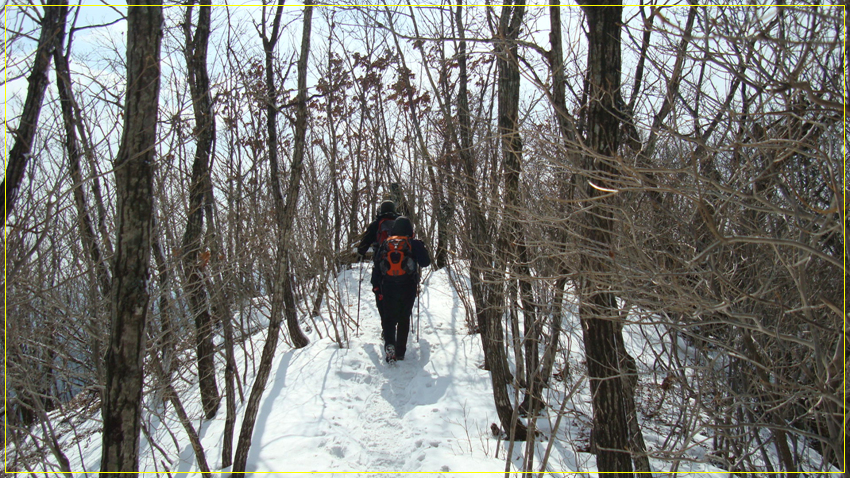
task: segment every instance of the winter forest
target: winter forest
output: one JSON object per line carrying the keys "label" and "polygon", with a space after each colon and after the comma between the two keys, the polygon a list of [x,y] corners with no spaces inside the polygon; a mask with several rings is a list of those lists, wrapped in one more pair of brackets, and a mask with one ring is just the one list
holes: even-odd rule
{"label": "winter forest", "polygon": [[[695,2],[624,4],[620,0],[472,5],[463,3],[201,5],[193,1],[125,6],[44,0],[4,2],[4,473],[10,476],[121,476],[117,472],[145,472],[164,477],[282,472],[357,473],[363,476],[542,473],[548,476],[737,474],[844,475],[846,429],[846,26],[844,5]],[[380,325],[368,277],[373,263],[354,249],[386,198],[411,220],[431,254],[414,311],[410,358],[391,366],[379,360]]]}

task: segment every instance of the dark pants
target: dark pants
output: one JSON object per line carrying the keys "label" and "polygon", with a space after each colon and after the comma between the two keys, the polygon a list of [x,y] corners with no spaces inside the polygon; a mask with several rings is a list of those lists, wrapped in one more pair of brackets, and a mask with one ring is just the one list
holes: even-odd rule
{"label": "dark pants", "polygon": [[401,357],[405,355],[412,311],[416,299],[417,283],[406,283],[398,284],[385,282],[380,286],[382,298],[378,300],[378,308],[381,318],[384,341],[386,345],[395,345],[396,356]]}

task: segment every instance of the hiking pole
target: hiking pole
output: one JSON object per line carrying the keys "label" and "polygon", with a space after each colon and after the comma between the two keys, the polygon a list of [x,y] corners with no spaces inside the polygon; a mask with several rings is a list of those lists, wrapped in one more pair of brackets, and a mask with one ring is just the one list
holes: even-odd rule
{"label": "hiking pole", "polygon": [[358,287],[357,315],[356,326],[356,332],[355,336],[359,337],[360,306],[361,300],[362,276],[362,265],[363,255],[359,255],[358,266],[359,270]]}
{"label": "hiking pole", "polygon": [[416,340],[418,344],[420,337],[420,290],[421,288],[419,284],[417,284],[417,294],[416,298],[417,306],[416,329]]}

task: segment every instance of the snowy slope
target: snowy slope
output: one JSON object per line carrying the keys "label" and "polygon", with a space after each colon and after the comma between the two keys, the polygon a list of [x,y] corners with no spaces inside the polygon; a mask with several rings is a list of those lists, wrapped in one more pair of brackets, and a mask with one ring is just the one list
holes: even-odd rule
{"label": "snowy slope", "polygon": [[[479,336],[469,335],[465,323],[466,311],[445,270],[426,276],[421,295],[418,341],[414,316],[406,360],[390,367],[382,361],[379,319],[368,282],[367,264],[342,273],[331,292],[331,309],[323,309],[322,317],[302,320],[312,340],[309,346],[294,351],[281,339],[256,422],[247,470],[261,476],[267,472],[313,473],[320,477],[345,472],[360,476],[504,476],[505,462],[510,444],[491,434],[490,427],[496,420],[489,374],[478,367],[484,361]],[[555,477],[596,471],[594,457],[588,450],[591,410],[579,321],[568,314],[564,324],[561,360],[556,368],[563,378],[546,391],[551,408],[537,421],[542,434],[535,444],[534,470],[539,470],[544,456],[549,455],[545,470]],[[664,331],[649,325],[629,325],[624,330],[626,345],[636,358],[641,376],[637,399],[648,450],[677,450],[685,460],[650,460],[654,471],[676,471],[683,476],[695,472],[728,476],[728,472],[708,464],[709,437],[699,432],[687,437],[675,431],[676,415],[682,411],[671,396],[662,401],[659,386],[664,376],[654,369]],[[170,406],[162,408],[161,399],[146,397],[150,410],[143,418],[148,434],[141,439],[141,470],[167,476],[199,476],[192,447]],[[99,412],[91,409],[89,419],[75,424],[57,423],[73,470],[95,476],[100,464]],[[203,442],[207,460],[218,476],[227,477],[230,469],[220,469],[225,410],[223,401],[216,418],[204,422],[196,384],[181,391],[183,401]],[[350,316],[347,347],[343,347],[328,338],[328,316],[340,317],[340,307]],[[236,360],[242,374],[246,351],[258,361],[266,332],[261,326],[244,349],[237,346]],[[521,467],[525,443],[517,443],[513,447],[510,467],[513,472]],[[43,461],[35,471],[57,470],[45,447]],[[357,316],[357,290],[362,279],[359,331],[352,323]],[[234,443],[238,435],[245,404],[238,404]],[[253,377],[249,359],[245,396],[249,395]],[[688,360],[687,344],[680,344],[683,360]],[[561,408],[555,440],[550,440]]]}

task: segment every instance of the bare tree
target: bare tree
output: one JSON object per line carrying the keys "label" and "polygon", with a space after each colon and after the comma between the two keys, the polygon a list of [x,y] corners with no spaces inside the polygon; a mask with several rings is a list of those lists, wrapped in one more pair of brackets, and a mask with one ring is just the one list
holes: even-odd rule
{"label": "bare tree", "polygon": [[213,321],[210,313],[203,273],[210,257],[209,252],[202,249],[203,241],[204,205],[210,176],[209,166],[215,134],[215,123],[209,77],[206,64],[211,22],[211,6],[199,6],[198,22],[194,36],[191,31],[191,24],[193,5],[189,5],[183,25],[186,48],[185,54],[195,120],[195,134],[198,139],[195,152],[190,185],[188,218],[183,240],[183,254],[182,259],[186,276],[185,290],[189,300],[190,309],[195,321],[196,345],[199,384],[206,419],[215,417],[221,399],[217,387],[214,358],[213,331]]}
{"label": "bare tree", "polygon": [[[469,233],[465,238],[468,242],[468,250],[471,256],[470,274],[478,328],[481,334],[485,357],[485,367],[490,373],[497,413],[503,430],[510,432],[515,440],[524,440],[526,433],[525,426],[518,422],[507,388],[512,379],[503,347],[504,335],[502,324],[504,309],[503,303],[504,297],[503,284],[492,264],[489,252],[493,247],[488,238],[488,222],[483,210],[476,179],[477,174],[472,141],[471,113],[469,108],[467,56],[464,25],[462,16],[463,6],[459,0],[454,16],[459,38],[458,47],[459,80],[458,103],[458,136],[456,140],[463,170],[463,182],[466,217]],[[521,13],[516,17],[521,20]]]}
{"label": "bare tree", "polygon": [[[525,443],[521,471],[547,470],[561,439],[556,427],[586,407],[575,399],[589,377],[593,401],[592,447],[601,471],[647,473],[651,462],[664,472],[678,473],[687,460],[701,460],[734,473],[805,473],[843,468],[844,312],[840,309],[844,270],[843,73],[846,69],[841,8],[811,5],[714,8],[646,5],[624,18],[619,5],[532,9],[514,1],[497,8],[464,5],[337,8],[325,15],[329,48],[322,52],[315,95],[306,95],[307,40],[285,47],[286,8],[267,6],[262,43],[237,13],[191,4],[172,11],[175,26],[162,41],[162,62],[171,62],[169,101],[161,101],[156,147],[159,157],[153,180],[156,216],[149,238],[157,277],[139,291],[149,294],[141,429],[153,447],[138,466],[173,462],[178,451],[191,444],[201,470],[208,469],[196,423],[204,418],[180,396],[206,376],[224,377],[228,399],[221,467],[231,464],[237,400],[245,398],[244,384],[255,375],[232,473],[246,469],[251,435],[278,342],[301,346],[299,318],[309,315],[313,332],[346,344],[351,299],[333,278],[351,260],[350,243],[383,194],[405,200],[430,248],[444,260],[466,307],[469,333],[481,333],[499,424],[508,437],[531,439],[541,407],[558,414],[541,464],[537,441]],[[76,460],[68,446],[86,435],[64,432],[115,401],[103,392],[102,349],[117,291],[132,276],[111,266],[116,195],[100,158],[117,157],[123,103],[132,104],[116,87],[126,80],[119,38],[101,37],[111,47],[70,55],[75,22],[73,7],[68,15],[67,47],[52,49],[58,89],[47,89],[6,238],[7,335],[3,343],[10,399],[5,413],[14,450],[9,469],[36,474],[68,473]],[[194,376],[199,349],[191,331],[199,310],[222,327],[224,368]],[[11,82],[25,83],[45,12],[31,5],[12,21],[17,48],[31,38],[33,47],[8,68]],[[571,328],[585,326],[585,360],[577,358]],[[263,328],[262,318],[273,319],[264,349],[250,339]],[[127,148],[121,145],[120,196],[126,198]],[[548,12],[552,47],[537,43]],[[204,30],[218,12],[228,25],[219,32]],[[103,76],[86,61],[98,55],[111,74]],[[195,60],[209,50],[207,79]],[[458,214],[441,216],[444,203],[457,205]],[[649,346],[638,354],[634,347],[640,334]],[[233,347],[245,352],[237,370]],[[24,94],[9,101],[23,111]],[[119,237],[126,238],[127,220],[121,219]],[[698,439],[705,458],[691,452]],[[112,421],[103,439],[115,438]],[[130,204],[121,198],[119,219]],[[120,382],[128,392],[139,382]],[[130,80],[131,92],[145,84]]]}
{"label": "bare tree", "polygon": [[103,431],[101,473],[107,476],[122,476],[117,472],[137,472],[145,347],[145,325],[148,309],[148,270],[151,247],[152,187],[160,77],[159,60],[163,18],[161,5],[149,6],[130,6],[128,10],[127,61],[128,84],[124,108],[124,128],[120,148],[115,161],[115,171],[118,205],[116,253],[114,264],[112,297],[113,303],[110,340],[106,355],[106,379],[103,398]]}
{"label": "bare tree", "polygon": [[60,15],[57,46],[53,53],[54,62],[57,79],[57,85],[65,130],[66,147],[69,161],[69,172],[73,181],[73,193],[79,219],[80,235],[85,248],[88,252],[103,297],[110,297],[111,279],[108,269],[108,265],[97,239],[92,218],[89,212],[83,186],[83,178],[81,172],[81,160],[84,149],[90,149],[87,145],[81,146],[76,133],[80,122],[77,113],[78,108],[73,94],[71,77],[68,65],[68,56],[70,52],[63,52],[65,26],[67,15],[67,7],[59,6],[63,11]]}
{"label": "bare tree", "polygon": [[617,343],[621,331],[618,324],[619,314],[615,296],[609,291],[612,268],[610,250],[614,226],[612,210],[606,204],[608,181],[617,174],[612,162],[619,146],[618,135],[620,124],[615,97],[620,86],[621,63],[620,33],[622,18],[622,5],[615,2],[605,6],[583,6],[588,26],[587,120],[588,128],[586,140],[589,150],[583,161],[587,176],[579,179],[578,186],[585,208],[582,234],[583,238],[579,285],[580,311],[593,405],[593,436],[592,440],[600,472],[611,473],[624,477],[631,475],[633,468],[628,449],[628,428]]}
{"label": "bare tree", "polygon": [[[258,372],[248,402],[238,440],[231,477],[235,478],[244,476],[246,466],[260,400],[264,391],[270,373],[282,320],[281,305],[286,301],[287,320],[291,336],[296,347],[305,347],[308,342],[301,332],[297,322],[297,314],[292,296],[292,290],[287,249],[290,245],[291,227],[295,215],[300,186],[306,130],[307,110],[307,89],[306,85],[307,65],[310,48],[310,36],[312,21],[313,5],[305,5],[301,49],[298,63],[298,94],[296,100],[296,144],[285,208],[277,213],[281,227],[278,233],[278,256],[277,277],[273,290],[271,318]],[[274,45],[279,37],[279,33],[282,5],[279,5],[276,11],[270,38],[265,37],[265,21],[263,21],[263,36],[266,49],[267,72],[268,78],[272,77],[271,61]],[[275,115],[269,112],[269,129],[271,146],[276,147],[276,132],[272,118]],[[276,163],[271,163],[273,188],[277,188]],[[277,94],[269,94],[270,108],[277,108],[272,104]],[[272,80],[269,90],[274,92]],[[280,207],[282,198],[277,201]],[[275,154],[270,147],[270,154]]]}
{"label": "bare tree", "polygon": [[30,155],[45,92],[48,82],[48,70],[53,53],[57,48],[61,50],[63,36],[59,30],[63,10],[57,7],[63,3],[59,1],[48,1],[44,9],[44,13],[41,22],[41,30],[37,48],[34,55],[33,67],[28,79],[27,94],[19,124],[14,135],[14,144],[9,152],[4,179],[0,185],[5,195],[4,222],[7,220],[17,198]]}
{"label": "bare tree", "polygon": [[[529,296],[531,290],[528,251],[520,230],[518,212],[520,201],[519,183],[522,170],[522,139],[519,127],[520,68],[517,43],[525,11],[525,2],[518,1],[503,5],[499,21],[497,38],[495,46],[498,70],[498,129],[500,137],[504,180],[504,208],[501,212],[502,220],[499,236],[498,266],[516,270],[521,289],[523,304],[523,321],[525,325],[525,338],[519,333],[518,314],[511,312],[509,316],[515,342],[518,346],[524,340],[527,348],[525,356],[529,363],[524,363],[521,347],[516,348],[517,373],[522,375],[524,369],[529,375],[517,378],[525,382],[528,394],[526,412],[531,414],[529,433],[534,436],[533,418],[540,406],[537,396],[539,392],[539,381],[536,377],[539,356],[537,352],[535,301]],[[494,395],[499,406],[499,396],[506,383],[498,387],[494,381]],[[511,291],[510,296],[514,296],[515,282],[511,281],[506,284]],[[519,434],[519,439],[525,439],[525,432]],[[501,296],[497,301],[504,303],[505,299]],[[504,293],[504,286],[499,285],[499,289]],[[505,389],[504,397],[509,397]],[[512,423],[511,429],[517,426]]]}

